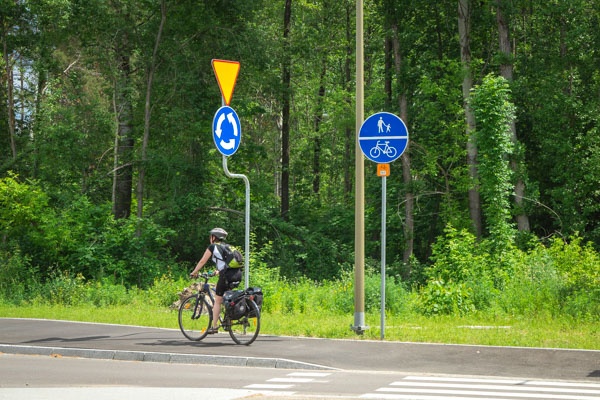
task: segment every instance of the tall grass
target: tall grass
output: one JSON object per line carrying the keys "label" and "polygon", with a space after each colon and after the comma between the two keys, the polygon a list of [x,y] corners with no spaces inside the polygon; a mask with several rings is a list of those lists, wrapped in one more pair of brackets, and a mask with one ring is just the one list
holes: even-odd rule
{"label": "tall grass", "polygon": [[[537,244],[526,250],[510,249],[501,262],[467,237],[468,248],[459,246],[454,241],[465,242],[464,234],[451,233],[438,244],[433,264],[423,272],[424,283],[410,287],[390,275],[386,280],[386,339],[481,344],[593,348],[600,348],[600,255],[590,246],[584,246],[576,239],[568,243],[558,239],[545,246]],[[177,328],[176,311],[170,309],[181,291],[192,283],[183,273],[162,275],[146,290],[124,286],[110,279],[87,280],[82,276],[56,270],[44,283],[36,279],[36,272],[27,259],[16,253],[6,258],[0,257],[0,316],[25,316],[64,319],[71,319]],[[355,337],[349,328],[354,310],[353,273],[345,271],[336,279],[316,281],[303,277],[292,279],[282,276],[278,268],[269,267],[261,260],[260,250],[253,255],[250,285],[261,287],[265,295],[263,305],[263,333],[327,337]],[[365,276],[365,308],[370,328],[363,337],[377,339],[380,334],[380,274],[369,269]]]}

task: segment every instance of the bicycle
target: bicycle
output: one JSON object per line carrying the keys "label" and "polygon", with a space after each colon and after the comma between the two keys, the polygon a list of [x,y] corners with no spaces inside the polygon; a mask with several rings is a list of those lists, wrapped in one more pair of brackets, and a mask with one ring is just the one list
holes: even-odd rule
{"label": "bicycle", "polygon": [[381,154],[382,153],[391,158],[395,157],[397,153],[397,149],[394,147],[389,146],[389,141],[384,141],[383,145],[378,140],[376,146],[371,149],[370,152],[370,156],[374,158],[378,158]]}
{"label": "bicycle", "polygon": [[[212,323],[213,317],[212,308],[214,304],[213,290],[208,283],[208,279],[216,275],[216,272],[200,274],[204,281],[197,293],[186,298],[180,305],[178,318],[180,329],[185,337],[193,341],[199,341],[205,338]],[[257,299],[256,288],[251,287],[242,291],[237,302],[241,301],[246,303],[246,309],[242,315],[231,315],[235,312],[226,308],[219,316],[219,326],[228,332],[235,343],[242,345],[250,345],[258,336],[260,329],[260,309],[254,300]],[[229,285],[230,290],[237,287],[240,282],[235,282]]]}

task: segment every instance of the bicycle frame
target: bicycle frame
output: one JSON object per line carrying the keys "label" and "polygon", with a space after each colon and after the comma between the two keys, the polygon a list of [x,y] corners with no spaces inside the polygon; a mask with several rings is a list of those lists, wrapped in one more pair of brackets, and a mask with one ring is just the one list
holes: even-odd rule
{"label": "bicycle frame", "polygon": [[[180,307],[179,314],[179,326],[185,337],[193,341],[202,340],[209,332],[211,321],[215,324],[219,324],[217,328],[223,328],[237,344],[250,345],[257,337],[260,330],[260,309],[254,300],[256,295],[253,288],[244,289],[240,294],[247,303],[247,310],[241,310],[237,304],[234,312],[226,307],[223,311],[219,308],[218,320],[214,321],[216,295],[215,290],[208,282],[209,278],[215,275],[214,273],[202,274],[204,283],[198,285],[197,294],[187,297]],[[238,285],[234,283],[228,285],[229,290]],[[241,300],[235,299],[231,302],[232,307],[236,303]],[[198,320],[195,323],[189,320]],[[239,314],[240,310],[243,314]]]}
{"label": "bicycle frame", "polygon": [[[199,290],[194,309],[192,319],[197,319],[200,317],[201,311],[198,310],[200,304],[202,304],[201,299],[207,295],[208,295],[211,304],[214,308],[215,300],[212,292],[216,293],[214,289],[210,287],[210,285],[207,280],[211,277],[204,277],[204,282],[201,289]],[[224,320],[220,311],[219,316],[219,327],[222,327]]]}

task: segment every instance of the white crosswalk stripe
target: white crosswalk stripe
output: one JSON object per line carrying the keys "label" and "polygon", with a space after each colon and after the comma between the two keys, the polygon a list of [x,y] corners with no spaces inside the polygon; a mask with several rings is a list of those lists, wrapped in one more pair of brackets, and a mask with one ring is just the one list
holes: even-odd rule
{"label": "white crosswalk stripe", "polygon": [[295,394],[295,391],[290,391],[290,389],[294,389],[298,384],[309,383],[325,383],[329,381],[317,380],[328,376],[332,373],[306,372],[294,372],[288,374],[287,377],[278,377],[269,379],[264,383],[256,383],[244,386],[244,389],[249,389],[255,391],[255,393],[264,395],[271,394],[276,394],[282,396],[290,396]]}
{"label": "white crosswalk stripe", "polygon": [[388,386],[376,389],[374,393],[363,394],[360,398],[375,399],[389,399],[440,400],[444,399],[461,400],[485,399],[506,400],[530,399],[561,400],[600,400],[600,384],[571,382],[532,381],[528,380],[504,379],[458,378],[448,377],[408,376],[399,381],[392,382]]}

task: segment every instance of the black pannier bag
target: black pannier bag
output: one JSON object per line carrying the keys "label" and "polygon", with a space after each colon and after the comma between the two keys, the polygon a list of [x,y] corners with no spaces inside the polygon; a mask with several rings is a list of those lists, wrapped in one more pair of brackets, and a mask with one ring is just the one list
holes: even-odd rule
{"label": "black pannier bag", "polygon": [[227,314],[232,320],[236,320],[241,318],[247,313],[248,307],[244,295],[243,291],[226,291],[223,296],[225,308]]}
{"label": "black pannier bag", "polygon": [[263,295],[262,290],[260,287],[250,287],[246,290],[258,307],[260,312],[262,309]]}

